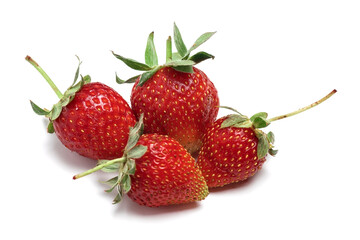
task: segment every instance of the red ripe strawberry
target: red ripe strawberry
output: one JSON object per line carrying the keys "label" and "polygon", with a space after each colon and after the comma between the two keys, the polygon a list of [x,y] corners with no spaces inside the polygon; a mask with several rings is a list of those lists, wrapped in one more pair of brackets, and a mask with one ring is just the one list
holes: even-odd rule
{"label": "red ripe strawberry", "polygon": [[85,172],[74,176],[74,180],[83,177],[100,169],[107,172],[117,172],[119,175],[105,182],[113,186],[106,192],[110,192],[116,187],[118,193],[113,203],[119,203],[125,193],[138,204],[153,207],[175,204],[185,203],[202,200],[208,195],[208,188],[205,181],[195,160],[177,141],[165,135],[151,134],[145,134],[141,136],[143,128],[143,116],[142,114],[139,121],[130,131],[129,139],[122,158],[110,160],[101,160],[96,167]]}
{"label": "red ripe strawberry", "polygon": [[131,175],[132,186],[128,194],[129,197],[139,204],[153,207],[165,205],[185,203],[202,200],[208,195],[208,189],[205,181],[193,157],[175,140],[165,135],[151,134],[144,134],[140,139],[138,143],[140,145],[146,146],[148,150],[141,158],[136,159],[136,170],[134,175]]}
{"label": "red ripe strawberry", "polygon": [[209,187],[217,187],[244,180],[254,175],[262,166],[265,161],[265,157],[259,158],[257,154],[258,140],[253,128],[221,127],[222,123],[231,116],[226,116],[217,120],[208,130],[204,137],[204,143],[200,151],[198,158],[198,163]]}
{"label": "red ripe strawberry", "polygon": [[271,131],[267,134],[258,129],[268,126],[271,122],[294,115],[316,106],[330,97],[337,91],[333,91],[320,100],[306,107],[290,113],[269,119],[267,119],[267,113],[263,112],[254,115],[250,119],[232,108],[237,114],[229,115],[221,118],[214,122],[212,126],[208,128],[203,140],[204,143],[200,151],[198,159],[198,164],[209,187],[220,187],[228,184],[245,180],[252,176],[259,171],[266,160],[267,154],[274,155],[278,152],[273,149],[274,135]]}
{"label": "red ripe strawberry", "polygon": [[207,127],[215,120],[218,113],[219,100],[216,88],[203,71],[194,67],[194,65],[204,60],[215,57],[202,51],[190,57],[191,52],[211,37],[215,32],[205,33],[198,38],[188,51],[185,45],[178,29],[174,24],[174,36],[177,53],[172,53],[171,40],[170,36],[167,42],[167,62],[163,65],[158,65],[157,54],[154,45],[152,32],[149,36],[145,53],[145,64],[114,54],[115,56],[133,69],[145,71],[144,73],[124,81],[117,77],[117,82],[121,83],[128,82],[135,82],[131,96],[131,104],[135,114],[138,118],[144,112],[144,117],[145,133],[155,133],[168,135],[178,141],[192,154],[198,152],[202,144],[202,138]]}
{"label": "red ripe strawberry", "polygon": [[137,117],[144,112],[144,117],[145,133],[156,133],[168,135],[178,141],[191,153],[198,151],[201,146],[201,140],[206,129],[217,117],[219,101],[216,90],[213,84],[202,71],[194,67],[194,73],[183,73],[169,67],[166,67],[161,69],[156,73],[141,87],[137,87],[139,82],[138,80],[132,89],[131,102],[132,108]]}
{"label": "red ripe strawberry", "polygon": [[[85,76],[79,83],[75,84],[79,73],[79,68],[78,68],[73,85],[62,95],[47,75],[43,75],[53,88],[61,100],[50,111],[42,109],[32,102],[30,102],[35,112],[40,115],[46,115],[50,121],[48,131],[51,133],[55,132],[61,142],[69,149],[91,159],[111,159],[122,156],[129,134],[129,127],[133,126],[136,122],[135,116],[126,101],[115,91],[111,88],[101,83],[90,83],[90,76]],[[37,63],[28,56],[26,59],[42,73],[44,72]]]}
{"label": "red ripe strawberry", "polygon": [[75,97],[67,106],[63,107],[61,114],[57,119],[53,120],[54,130],[60,141],[69,149],[89,158],[96,159],[111,159],[122,156],[129,134],[129,127],[134,125],[136,121],[135,117],[126,101],[115,91],[111,88],[101,83],[89,83],[84,85],[80,91],[76,93]]}

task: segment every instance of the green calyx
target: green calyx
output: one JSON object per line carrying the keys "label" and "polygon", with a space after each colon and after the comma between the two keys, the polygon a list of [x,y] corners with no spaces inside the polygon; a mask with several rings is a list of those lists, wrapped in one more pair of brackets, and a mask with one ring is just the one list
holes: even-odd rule
{"label": "green calyx", "polygon": [[139,84],[137,85],[141,86],[149,79],[160,69],[164,67],[171,67],[176,70],[182,72],[189,73],[193,73],[193,66],[205,60],[214,58],[214,56],[208,53],[202,51],[195,54],[191,55],[192,51],[193,51],[215,34],[215,32],[207,32],[203,34],[196,40],[192,46],[188,50],[184,43],[182,37],[178,28],[174,22],[174,41],[177,52],[172,52],[172,40],[170,35],[166,42],[166,63],[162,65],[158,65],[158,58],[155,47],[154,42],[154,32],[150,33],[148,38],[146,47],[145,52],[145,63],[141,63],[135,60],[121,56],[112,52],[115,57],[125,63],[126,65],[135,70],[144,71],[143,73],[130,78],[127,80],[122,80],[116,74],[116,80],[118,84],[127,83],[134,83],[138,77],[140,77]]}
{"label": "green calyx", "polygon": [[136,168],[136,164],[135,159],[142,157],[147,151],[147,147],[142,145],[136,145],[139,139],[143,132],[144,127],[143,120],[143,113],[138,121],[134,126],[130,128],[129,136],[127,144],[125,148],[123,156],[119,158],[111,160],[98,160],[97,166],[84,172],[76,175],[73,178],[74,180],[88,175],[99,170],[106,172],[117,172],[117,176],[114,177],[104,182],[106,184],[110,185],[110,189],[104,190],[109,193],[116,189],[117,193],[113,201],[113,204],[119,203],[123,198],[123,196],[131,190],[131,177],[135,172]]}
{"label": "green calyx", "polygon": [[222,106],[220,107],[234,111],[236,114],[229,115],[227,119],[222,122],[221,128],[233,127],[238,128],[249,128],[253,129],[258,139],[257,154],[259,159],[265,157],[268,153],[273,156],[277,155],[278,150],[275,150],[273,145],[275,140],[275,135],[271,132],[267,133],[267,134],[260,130],[260,128],[264,128],[268,126],[272,122],[298,114],[314,107],[325,101],[338,91],[335,89],[319,100],[307,106],[286,114],[275,117],[269,119],[267,112],[262,112],[254,114],[253,116],[249,118],[236,110],[230,107],[226,107]]}
{"label": "green calyx", "polygon": [[30,101],[31,106],[33,110],[36,114],[45,116],[49,119],[48,132],[53,134],[54,130],[53,125],[53,121],[58,118],[61,113],[63,107],[67,106],[73,99],[78,91],[82,88],[84,84],[91,82],[91,79],[89,75],[84,76],[86,77],[81,76],[81,80],[77,81],[79,77],[79,73],[81,62],[79,58],[79,64],[75,74],[74,80],[71,86],[62,94],[50,78],[40,66],[28,55],[25,59],[37,69],[49,84],[60,99],[58,103],[54,104],[51,110],[48,110],[44,108],[41,108],[37,105],[34,102]]}
{"label": "green calyx", "polygon": [[258,113],[249,118],[241,113],[234,109],[229,107],[221,106],[221,108],[225,108],[233,111],[238,114],[232,114],[227,117],[228,118],[221,123],[221,128],[233,127],[238,128],[249,128],[253,129],[258,139],[257,154],[258,159],[265,157],[268,153],[275,157],[277,150],[273,149],[273,145],[275,140],[274,132],[265,133],[258,128],[263,128],[269,125],[271,123],[267,119],[268,114],[264,112]]}

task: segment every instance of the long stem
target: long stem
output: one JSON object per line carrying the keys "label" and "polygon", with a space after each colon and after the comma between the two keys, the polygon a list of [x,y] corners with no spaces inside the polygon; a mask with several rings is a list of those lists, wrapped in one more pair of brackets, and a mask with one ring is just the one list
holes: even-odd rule
{"label": "long stem", "polygon": [[105,167],[113,164],[118,162],[122,162],[126,160],[126,158],[124,157],[120,158],[119,158],[111,160],[102,164],[97,165],[97,166],[82,173],[78,174],[74,176],[73,177],[74,181],[75,180],[88,175],[101,169]]}
{"label": "long stem", "polygon": [[292,116],[298,114],[314,107],[318,105],[323,102],[329,98],[338,91],[335,89],[332,91],[327,95],[321,99],[305,107],[301,108],[300,109],[293,112],[292,112],[282,115],[268,119],[269,122],[277,121],[278,120]]}
{"label": "long stem", "polygon": [[63,96],[63,94],[61,92],[50,78],[45,72],[30,56],[26,56],[26,58],[25,59],[32,65],[36,68],[45,79],[54,91],[59,98],[60,100]]}

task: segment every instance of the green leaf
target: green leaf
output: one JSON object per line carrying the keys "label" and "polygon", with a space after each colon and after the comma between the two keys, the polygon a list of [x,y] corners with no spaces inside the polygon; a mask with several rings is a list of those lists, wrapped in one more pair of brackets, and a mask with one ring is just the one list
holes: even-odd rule
{"label": "green leaf", "polygon": [[128,159],[126,163],[126,164],[128,168],[127,174],[128,173],[130,175],[131,175],[135,174],[136,168],[136,163],[134,159]]}
{"label": "green leaf", "polygon": [[138,86],[143,86],[145,82],[151,78],[161,67],[162,66],[157,66],[157,67],[149,71],[145,72],[142,74],[141,75],[139,81]]}
{"label": "green leaf", "polygon": [[251,121],[247,120],[249,121],[245,121],[241,123],[234,124],[232,127],[237,128],[251,128],[252,126],[252,125]]}
{"label": "green leaf", "polygon": [[[105,166],[102,168],[101,169],[102,171],[107,172],[117,172],[123,163],[121,162],[116,162],[110,165],[106,166]],[[97,166],[104,164],[110,161],[108,160],[98,160]]]}
{"label": "green leaf", "polygon": [[82,82],[83,80],[84,84],[87,84],[91,82],[91,77],[89,75],[85,75],[87,76],[82,77]]}
{"label": "green leaf", "polygon": [[53,124],[52,120],[51,122],[50,120],[47,128],[47,132],[52,134],[53,133],[55,132]]}
{"label": "green leaf", "polygon": [[263,128],[269,125],[271,123],[269,122],[264,118],[259,116],[255,118],[252,121],[254,127],[257,128]]}
{"label": "green leaf", "polygon": [[268,114],[265,112],[260,112],[255,114],[249,119],[253,122],[253,126],[256,128],[263,128],[269,125],[271,123],[267,120]]}
{"label": "green leaf", "polygon": [[138,145],[134,147],[127,153],[127,157],[130,158],[136,159],[141,157],[146,153],[147,149],[147,147],[142,145]]}
{"label": "green leaf", "polygon": [[61,101],[65,101],[64,99],[69,97],[70,96],[75,95],[76,92],[80,91],[80,90],[83,86],[84,85],[84,81],[81,81],[76,84],[72,86],[65,91],[64,96],[61,100]]}
{"label": "green leaf", "polygon": [[265,119],[268,117],[268,114],[265,112],[261,112],[254,114],[250,119],[252,122],[256,119],[254,118],[261,117]]}
{"label": "green leaf", "polygon": [[54,120],[58,118],[61,113],[62,109],[62,103],[61,101],[57,103],[56,103],[53,107],[49,115],[49,119],[53,121]]}
{"label": "green leaf", "polygon": [[[77,83],[74,86],[74,84],[66,90],[59,102],[54,105],[48,116],[50,120],[54,120],[58,118],[61,113],[63,107],[67,106],[73,99],[74,98],[76,93],[80,91],[84,84],[91,82],[91,79],[89,75],[84,76],[86,77],[81,76],[81,81]],[[76,78],[78,77],[77,75]]]}
{"label": "green leaf", "polygon": [[154,40],[154,32],[152,32],[151,34],[150,32],[147,42],[147,44],[145,52],[145,62],[148,66],[152,67],[158,65],[158,59],[154,43],[153,38]]}
{"label": "green leaf", "polygon": [[146,64],[144,64],[132,59],[123,57],[123,56],[116,54],[113,52],[112,52],[115,57],[125,63],[126,65],[135,70],[146,71],[148,71],[152,69],[152,67],[151,67]]}
{"label": "green leaf", "polygon": [[177,71],[186,73],[190,73],[190,74],[194,73],[193,66],[176,66],[178,67],[173,67],[173,69],[175,69]]}
{"label": "green leaf", "polygon": [[122,191],[124,192],[122,193],[126,193],[125,194],[129,192],[131,188],[131,177],[127,174],[125,174],[120,183]]}
{"label": "green leaf", "polygon": [[116,204],[122,201],[123,197],[123,192],[120,185],[121,184],[117,185],[117,194],[113,201],[113,204]]}
{"label": "green leaf", "polygon": [[139,78],[140,75],[137,75],[126,80],[123,80],[119,78],[117,74],[116,75],[116,82],[119,84],[128,83],[132,83],[136,82],[137,78]]}
{"label": "green leaf", "polygon": [[199,52],[195,54],[188,59],[191,60],[195,62],[195,64],[197,64],[203,61],[212,58],[210,59],[214,59],[216,57],[212,55],[205,52]]}
{"label": "green leaf", "polygon": [[177,52],[173,52],[172,55],[172,60],[174,61],[178,60],[182,60],[182,56],[178,53]]}
{"label": "green leaf", "polygon": [[33,110],[36,114],[41,115],[48,115],[50,112],[41,108],[33,102],[30,100],[30,103]]}
{"label": "green leaf", "polygon": [[175,67],[182,66],[192,66],[196,63],[194,61],[190,60],[173,60],[173,61],[166,63],[165,66]]}
{"label": "green leaf", "polygon": [[78,56],[76,56],[79,62],[75,75],[74,80],[72,85],[74,85],[76,82],[79,76],[79,74],[80,66],[82,62],[80,60]]}
{"label": "green leaf", "polygon": [[172,59],[172,45],[171,36],[169,36],[166,42],[166,63],[171,61]]}
{"label": "green leaf", "polygon": [[130,150],[135,146],[139,139],[142,134],[144,125],[143,122],[143,117],[144,115],[143,112],[140,116],[139,121],[133,126],[135,127],[130,128],[129,137],[127,144],[125,148],[125,152],[129,151]]}
{"label": "green leaf", "polygon": [[174,22],[174,37],[175,45],[179,54],[183,57],[187,54],[187,49],[184,43],[180,32],[178,28]]}
{"label": "green leaf", "polygon": [[[62,100],[65,98],[75,96],[75,93],[79,92],[85,84],[90,83],[91,81],[91,79],[89,75],[84,76],[86,77],[81,76],[81,81],[77,83],[78,84],[72,86],[68,89],[67,90],[64,94],[64,96]],[[73,99],[71,97],[70,101],[65,104],[62,105],[65,106]]]}
{"label": "green leaf", "polygon": [[64,107],[70,103],[73,99],[75,97],[75,93],[71,94],[71,95],[66,97],[66,98],[61,99],[61,106]]}
{"label": "green leaf", "polygon": [[275,138],[274,133],[270,131],[267,135],[268,141],[272,144],[274,144],[275,140]]}
{"label": "green leaf", "polygon": [[88,83],[91,82],[91,77],[88,75],[84,76],[86,77],[81,76],[81,81],[74,85],[74,84],[65,91],[64,96],[60,101],[62,102],[62,106],[66,106],[72,99],[66,99],[70,97],[70,96],[74,96],[78,91],[80,91],[83,86]]}
{"label": "green leaf", "polygon": [[115,188],[116,187],[118,186],[120,181],[118,177],[118,176],[115,177],[110,179],[105,182],[107,184],[111,186],[109,189],[108,189],[104,191],[109,193],[112,192]]}
{"label": "green leaf", "polygon": [[114,177],[104,182],[102,182],[111,186],[113,186],[118,183],[118,176],[117,176],[115,177]]}
{"label": "green leaf", "polygon": [[229,115],[223,122],[222,121],[221,128],[225,128],[234,126],[236,124],[245,123],[243,122],[248,121],[248,118],[242,115],[235,114],[231,114],[233,115]]}
{"label": "green leaf", "polygon": [[113,185],[108,189],[105,190],[105,192],[109,193],[113,191],[115,188],[116,186],[117,188],[118,184],[115,184]]}
{"label": "green leaf", "polygon": [[265,157],[268,152],[270,148],[270,145],[266,136],[264,133],[259,131],[258,133],[257,131],[257,136],[259,141],[258,142],[257,151],[258,159]]}
{"label": "green leaf", "polygon": [[205,42],[217,32],[208,32],[203,34],[202,34],[195,42],[192,46],[188,51],[189,52],[187,52],[185,57],[190,55],[191,52],[197,48],[202,44]]}
{"label": "green leaf", "polygon": [[269,154],[272,156],[276,156],[276,155],[278,152],[279,151],[272,148],[269,149]]}
{"label": "green leaf", "polygon": [[116,162],[116,163],[106,166],[101,169],[104,172],[117,172],[119,169],[122,163]]}
{"label": "green leaf", "polygon": [[135,146],[138,141],[140,137],[140,134],[136,132],[132,133],[130,132],[129,138],[127,143],[126,148],[127,150],[131,149]]}

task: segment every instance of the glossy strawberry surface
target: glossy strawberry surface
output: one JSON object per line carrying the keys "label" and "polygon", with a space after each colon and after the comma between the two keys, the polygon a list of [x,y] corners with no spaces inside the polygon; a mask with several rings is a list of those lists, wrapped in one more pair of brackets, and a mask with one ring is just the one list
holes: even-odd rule
{"label": "glossy strawberry surface", "polygon": [[228,184],[245,180],[254,175],[258,171],[259,171],[267,158],[258,159],[257,154],[258,139],[255,134],[254,130],[251,128],[241,128],[231,127],[221,128],[221,124],[228,117],[226,116],[215,121],[213,125],[209,127],[204,137],[204,143],[200,151],[198,159],[198,164],[209,187],[220,187]]}
{"label": "glossy strawberry surface", "polygon": [[135,116],[126,101],[115,91],[111,88],[101,83],[89,83],[84,85],[80,91],[76,93],[75,97],[67,106],[63,107],[61,114],[53,123],[56,134],[62,143],[69,149],[91,159],[110,159],[122,156],[129,134],[129,127],[132,127],[136,122]]}
{"label": "glossy strawberry surface", "polygon": [[165,134],[177,140],[191,153],[195,153],[200,149],[205,129],[215,120],[218,113],[219,100],[216,88],[206,75],[200,70],[194,67],[194,73],[186,73],[180,72],[169,67],[164,67],[157,72],[142,86],[138,86],[139,78],[136,82],[132,90],[131,99],[131,104],[136,116],[139,117],[142,112],[144,116],[145,133],[152,133]]}
{"label": "glossy strawberry surface", "polygon": [[193,157],[175,140],[165,135],[151,134],[143,134],[137,144],[142,145],[147,147],[147,152],[141,157],[136,160],[136,170],[134,175],[131,175],[131,189],[128,196],[140,205],[144,205],[152,207],[175,204],[185,203],[202,200],[208,195],[208,188],[204,179]]}

